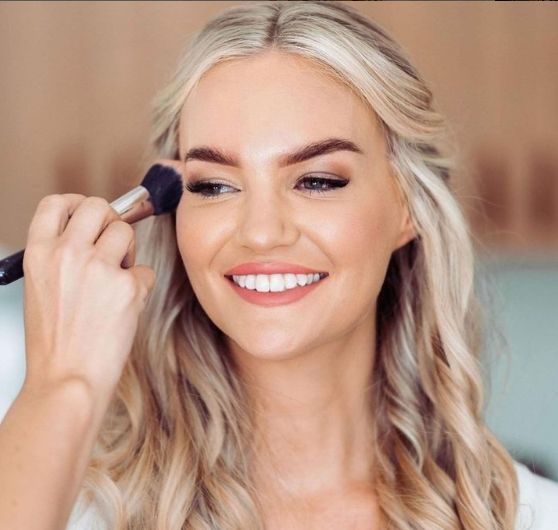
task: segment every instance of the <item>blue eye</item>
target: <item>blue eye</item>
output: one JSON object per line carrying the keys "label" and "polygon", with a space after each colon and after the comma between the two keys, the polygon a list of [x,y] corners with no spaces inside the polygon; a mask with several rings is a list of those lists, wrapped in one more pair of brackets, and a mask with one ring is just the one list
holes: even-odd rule
{"label": "blue eye", "polygon": [[298,181],[301,183],[314,183],[318,186],[313,186],[309,188],[304,188],[305,191],[320,193],[323,193],[336,188],[341,188],[347,185],[349,181],[346,179],[341,180],[319,177],[304,177]]}
{"label": "blue eye", "polygon": [[[317,184],[307,188],[302,188],[310,194],[317,193],[324,193],[336,188],[341,188],[347,185],[349,181],[347,178],[342,180],[319,177],[303,177],[297,182],[305,184],[308,183]],[[216,193],[221,187],[233,189],[232,187],[222,183],[207,181],[198,181],[196,182],[188,183],[185,188],[192,193],[199,194],[202,199],[213,198],[224,194],[222,193]]]}

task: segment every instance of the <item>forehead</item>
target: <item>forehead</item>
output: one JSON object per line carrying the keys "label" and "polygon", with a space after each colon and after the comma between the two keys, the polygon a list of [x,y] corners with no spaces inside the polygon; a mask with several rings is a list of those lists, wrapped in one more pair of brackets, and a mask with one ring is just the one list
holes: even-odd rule
{"label": "forehead", "polygon": [[362,145],[379,140],[377,120],[374,112],[357,97],[350,89],[328,75],[315,64],[303,58],[277,52],[268,52],[257,56],[218,64],[205,74],[187,98],[182,110],[180,121],[180,135],[181,153],[192,145],[209,144],[228,148],[240,153],[245,149],[265,155],[271,149],[285,149],[331,136],[349,138]]}

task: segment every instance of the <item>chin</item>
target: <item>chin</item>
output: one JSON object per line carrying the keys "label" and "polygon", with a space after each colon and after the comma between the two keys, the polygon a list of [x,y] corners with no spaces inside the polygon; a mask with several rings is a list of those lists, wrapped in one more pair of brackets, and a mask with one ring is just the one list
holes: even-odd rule
{"label": "chin", "polygon": [[255,341],[253,337],[243,340],[236,340],[232,338],[228,339],[229,350],[236,356],[249,357],[259,360],[280,361],[295,358],[302,354],[304,350],[292,344],[291,337],[284,337],[284,341],[277,337],[268,337],[261,337]]}

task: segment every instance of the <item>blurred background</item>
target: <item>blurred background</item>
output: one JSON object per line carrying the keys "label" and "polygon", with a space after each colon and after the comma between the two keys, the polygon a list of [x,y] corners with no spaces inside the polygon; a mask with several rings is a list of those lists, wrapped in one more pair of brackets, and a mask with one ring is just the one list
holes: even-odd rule
{"label": "blurred background", "polygon": [[[354,7],[383,26],[404,47],[433,90],[438,108],[447,116],[457,141],[459,164],[452,186],[471,224],[478,255],[479,288],[491,317],[488,325],[492,336],[486,347],[486,413],[488,424],[516,459],[540,474],[558,481],[558,55],[558,3],[425,2],[350,2]],[[114,199],[141,181],[146,166],[152,97],[170,78],[189,36],[222,9],[247,2],[0,2],[0,184],[0,258],[24,247],[28,226],[40,198],[47,194],[72,192]],[[25,374],[22,280],[0,289],[0,419],[18,392]]]}

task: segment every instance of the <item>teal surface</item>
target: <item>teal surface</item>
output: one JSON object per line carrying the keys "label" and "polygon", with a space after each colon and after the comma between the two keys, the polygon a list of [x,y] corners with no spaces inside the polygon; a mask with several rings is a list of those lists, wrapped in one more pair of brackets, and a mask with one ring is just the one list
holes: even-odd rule
{"label": "teal surface", "polygon": [[486,280],[492,297],[484,302],[492,312],[494,334],[501,334],[487,344],[488,353],[485,365],[489,370],[491,385],[487,390],[486,418],[488,425],[514,456],[535,467],[541,472],[554,480],[558,480],[558,259],[542,258],[498,258],[484,261],[478,265],[481,278]]}

